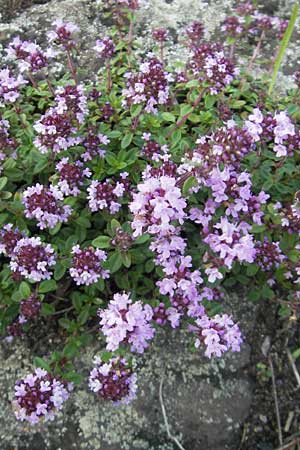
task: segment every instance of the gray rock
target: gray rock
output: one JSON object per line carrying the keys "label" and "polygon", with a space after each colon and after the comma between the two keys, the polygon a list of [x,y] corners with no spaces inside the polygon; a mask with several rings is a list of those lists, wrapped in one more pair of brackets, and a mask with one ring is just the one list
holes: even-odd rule
{"label": "gray rock", "polygon": [[[171,450],[176,448],[167,436],[159,398],[159,386],[163,376],[163,398],[172,434],[179,439],[186,450],[231,450],[239,439],[240,428],[249,411],[252,395],[252,383],[245,369],[250,361],[250,347],[246,340],[240,353],[226,355],[223,359],[208,359],[193,348],[193,336],[190,332],[163,329],[157,336],[153,344],[143,357],[136,360],[139,383],[139,393],[137,398],[129,407],[115,407],[97,399],[95,395],[88,392],[86,384],[77,388],[63,411],[53,423],[34,427],[15,421],[10,405],[15,379],[32,370],[31,362],[34,356],[25,341],[21,343],[16,341],[12,344],[2,343],[0,350],[0,383],[1,387],[0,408],[0,431],[1,450],[75,450]],[[230,313],[234,310],[237,319],[244,333],[248,334],[253,327],[255,315],[255,307],[240,295],[235,294],[225,301],[224,308]],[[87,376],[92,364],[93,357],[103,346],[103,341],[96,341],[81,357],[77,364],[79,370]],[[41,356],[49,350],[44,344],[38,351]]]}

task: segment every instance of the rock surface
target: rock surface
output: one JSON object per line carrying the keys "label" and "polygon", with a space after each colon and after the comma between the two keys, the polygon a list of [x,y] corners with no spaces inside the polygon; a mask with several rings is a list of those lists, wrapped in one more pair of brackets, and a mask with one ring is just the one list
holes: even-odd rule
{"label": "rock surface", "polygon": [[[26,342],[2,343],[0,353],[0,383],[1,387],[0,408],[0,434],[1,450],[147,450],[172,450],[176,448],[167,436],[159,398],[159,386],[163,377],[163,399],[172,433],[179,439],[186,450],[233,450],[239,442],[241,425],[246,418],[250,408],[253,386],[246,369],[250,362],[250,348],[246,340],[241,353],[229,354],[223,359],[209,360],[198,352],[193,351],[193,336],[186,332],[162,330],[156,338],[154,344],[138,362],[137,370],[139,382],[139,396],[129,407],[115,407],[98,400],[92,393],[88,392],[84,384],[75,390],[65,409],[53,423],[32,427],[15,421],[10,404],[15,380],[32,369],[31,364],[34,356]],[[233,311],[245,334],[250,333],[254,323],[255,307],[238,294],[226,299],[224,307],[229,313]],[[100,341],[95,343],[81,358],[77,365],[81,373],[87,376],[92,364],[92,358],[104,345]],[[40,346],[37,353],[41,356],[46,354],[50,345],[55,345],[55,341]]]}

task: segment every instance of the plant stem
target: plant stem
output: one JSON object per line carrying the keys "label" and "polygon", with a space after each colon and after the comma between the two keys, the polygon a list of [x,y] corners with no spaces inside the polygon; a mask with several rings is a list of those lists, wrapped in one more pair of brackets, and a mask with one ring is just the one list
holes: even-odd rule
{"label": "plant stem", "polygon": [[250,72],[256,59],[258,55],[264,39],[265,37],[265,31],[263,30],[260,37],[256,47],[254,50],[252,57],[250,61],[248,69],[249,71]]}
{"label": "plant stem", "polygon": [[72,58],[71,53],[69,49],[66,49],[67,53],[67,55],[68,65],[72,76],[76,84],[78,84],[76,72],[76,69]]}
{"label": "plant stem", "polygon": [[111,70],[111,67],[109,59],[107,59],[106,62],[107,78],[107,91],[109,94],[112,88]]}

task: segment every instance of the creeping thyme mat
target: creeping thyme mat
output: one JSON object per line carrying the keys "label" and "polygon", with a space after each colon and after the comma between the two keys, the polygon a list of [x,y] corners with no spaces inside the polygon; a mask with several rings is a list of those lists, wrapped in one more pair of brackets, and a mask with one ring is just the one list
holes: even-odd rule
{"label": "creeping thyme mat", "polygon": [[[206,40],[204,26],[196,21],[189,25],[182,39],[190,54],[186,64],[169,65],[165,55],[170,42],[168,29],[153,29],[153,51],[138,59],[134,32],[135,12],[139,7],[138,0],[116,0],[109,3],[114,24],[111,35],[97,40],[94,51],[98,58],[99,72],[93,81],[85,79],[77,46],[79,27],[58,19],[48,33],[49,48],[15,37],[6,49],[6,66],[0,70],[1,136],[0,220],[1,282],[0,326],[4,338],[8,342],[30,332],[35,321],[54,319],[64,331],[65,341],[49,358],[35,358],[35,371],[16,381],[12,406],[17,419],[35,424],[53,419],[79,383],[88,383],[91,394],[117,405],[128,405],[138,394],[139,379],[134,371],[140,354],[151,350],[151,343],[159,326],[189,329],[195,352],[203,352],[208,358],[221,357],[226,352],[239,352],[243,343],[243,330],[221,305],[226,290],[244,285],[248,287],[249,301],[286,299],[278,304],[282,317],[290,318],[299,299],[300,270],[299,117],[300,73],[295,73],[295,87],[283,98],[268,93],[270,73],[290,26],[288,21],[264,15],[248,2],[239,4],[222,26],[224,44]],[[92,361],[88,379],[73,365],[76,358],[99,332],[104,338],[107,348]],[[267,38],[278,39],[275,57],[261,59],[261,51]],[[253,43],[253,53],[245,66],[237,64],[243,41]],[[65,73],[55,79],[51,70],[57,59],[65,61]],[[266,70],[260,79],[254,79],[249,72],[257,64]]]}

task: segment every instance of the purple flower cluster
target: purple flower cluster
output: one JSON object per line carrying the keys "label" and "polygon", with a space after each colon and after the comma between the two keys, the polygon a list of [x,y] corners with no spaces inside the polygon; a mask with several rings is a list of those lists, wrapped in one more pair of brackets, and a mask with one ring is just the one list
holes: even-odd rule
{"label": "purple flower cluster", "polygon": [[34,125],[34,129],[37,131],[38,135],[34,141],[34,143],[41,153],[46,154],[51,149],[54,153],[58,153],[81,142],[81,138],[72,135],[77,131],[75,127],[73,127],[71,119],[68,113],[66,112],[62,114],[58,113],[55,108],[50,108]]}
{"label": "purple flower cluster", "polygon": [[107,309],[99,310],[98,314],[100,318],[100,330],[105,335],[107,344],[106,347],[108,351],[114,351],[118,349],[121,343],[129,343],[132,352],[143,353],[148,346],[149,342],[154,336],[154,329],[150,323],[153,316],[153,311],[150,305],[143,305],[141,301],[133,302],[129,295],[125,293],[121,294],[117,293],[109,303]]}
{"label": "purple flower cluster", "polygon": [[105,279],[109,277],[109,271],[103,269],[102,264],[107,259],[107,255],[104,251],[90,247],[85,249],[80,249],[79,245],[77,245],[72,247],[72,254],[74,255],[72,261],[72,266],[69,271],[72,278],[73,278],[77,285],[89,285],[97,282],[101,279]]}
{"label": "purple flower cluster", "polygon": [[269,113],[264,116],[257,107],[250,116],[249,114],[248,120],[245,123],[245,127],[252,136],[254,141],[261,141],[268,143],[274,142],[273,149],[278,157],[293,156],[295,150],[299,148],[300,142],[300,133],[295,130],[295,127],[291,120],[288,116],[286,111],[282,111],[273,115]]}
{"label": "purple flower cluster", "polygon": [[35,218],[38,222],[39,229],[50,228],[54,228],[59,223],[67,222],[72,212],[72,208],[68,205],[62,205],[63,195],[58,189],[52,186],[48,188],[38,183],[34,186],[29,187],[24,191],[22,200],[25,207],[25,216],[30,219]]}
{"label": "purple flower cluster", "polygon": [[223,90],[226,86],[230,84],[239,73],[239,69],[235,67],[231,61],[226,56],[223,48],[220,44],[214,43],[203,43],[197,46],[192,46],[193,53],[191,61],[191,67],[195,76],[198,77],[201,82],[208,82],[210,86],[210,94],[217,94]]}
{"label": "purple flower cluster", "polygon": [[221,315],[216,315],[212,318],[204,315],[196,320],[197,326],[190,326],[190,330],[197,332],[197,338],[195,343],[195,347],[198,348],[203,342],[206,346],[205,355],[210,358],[214,356],[220,357],[225,352],[230,350],[236,352],[240,351],[240,346],[243,341],[242,339],[240,330],[237,324],[234,324],[231,318],[226,314]]}
{"label": "purple flower cluster", "polygon": [[29,319],[30,320],[37,319],[40,313],[41,309],[41,302],[37,295],[35,294],[31,294],[26,300],[22,300],[20,304],[20,313],[23,319],[27,320]]}
{"label": "purple flower cluster", "polygon": [[225,217],[221,217],[220,221],[214,225],[215,231],[207,234],[203,241],[208,244],[211,250],[220,256],[220,258],[224,261],[224,265],[230,270],[234,261],[253,263],[255,260],[256,251],[253,236],[249,232],[251,226],[245,222],[231,222]]}
{"label": "purple flower cluster", "polygon": [[102,134],[97,133],[95,129],[90,129],[87,135],[83,140],[81,144],[86,150],[85,152],[81,154],[81,158],[82,158],[84,162],[90,161],[94,158],[99,156],[104,157],[106,152],[102,147],[103,145],[107,145],[110,141],[108,137]]}
{"label": "purple flower cluster", "polygon": [[158,162],[161,160],[165,160],[170,157],[168,156],[169,150],[167,146],[168,145],[159,145],[156,141],[152,140],[151,139],[151,133],[143,133],[143,138],[145,142],[143,146],[140,154],[147,159],[150,160]]}
{"label": "purple flower cluster", "polygon": [[91,172],[88,168],[84,168],[84,164],[80,161],[75,161],[74,163],[70,163],[68,157],[64,157],[56,166],[57,171],[58,169],[59,180],[57,186],[60,191],[64,195],[78,196],[80,193],[80,187],[82,187],[85,179],[91,177]]}
{"label": "purple flower cluster", "polygon": [[239,37],[246,31],[245,20],[243,17],[235,16],[228,16],[224,21],[221,27],[221,31],[223,31],[228,37],[237,38]]}
{"label": "purple flower cluster", "polygon": [[126,179],[128,173],[123,173],[123,176],[121,173],[121,180],[117,181],[114,179],[108,179],[102,182],[95,180],[92,181],[91,184],[87,190],[88,194],[89,206],[92,212],[95,212],[101,210],[108,210],[110,214],[115,214],[120,210],[121,206],[120,201],[128,191],[129,187],[129,183]]}
{"label": "purple flower cluster", "polygon": [[42,69],[47,67],[49,58],[53,58],[55,56],[55,52],[50,48],[45,52],[35,43],[27,41],[23,41],[18,37],[13,39],[6,51],[9,58],[17,60],[18,67],[21,73],[27,71],[34,73],[39,71]]}
{"label": "purple flower cluster", "polygon": [[155,41],[162,43],[166,42],[168,38],[168,30],[164,28],[158,28],[152,30],[152,36]]}
{"label": "purple flower cluster", "polygon": [[78,123],[83,123],[85,117],[88,113],[87,103],[87,99],[84,93],[84,89],[82,85],[73,86],[72,84],[64,87],[58,87],[55,93],[55,100],[56,104],[55,109],[58,114],[63,114],[67,113],[73,119],[77,119]]}
{"label": "purple flower cluster", "polygon": [[164,70],[163,64],[157,58],[150,54],[146,60],[142,63],[140,65],[138,73],[128,72],[124,75],[127,81],[125,90],[123,88],[123,95],[125,98],[123,102],[123,107],[128,107],[133,104],[144,104],[146,113],[157,113],[157,106],[159,105],[166,104],[169,100],[169,82],[173,80],[172,75]]}
{"label": "purple flower cluster", "polygon": [[14,228],[12,224],[8,222],[0,231],[0,254],[11,257],[18,242],[18,241],[24,237],[24,233],[23,233],[17,229],[19,228]]}
{"label": "purple flower cluster", "polygon": [[6,68],[0,69],[0,106],[3,106],[6,102],[10,103],[14,103],[18,99],[20,95],[20,90],[19,92],[20,87],[24,86],[27,82],[20,73],[15,79],[10,69]]}
{"label": "purple flower cluster", "polygon": [[71,23],[64,23],[62,19],[58,19],[51,24],[55,26],[55,30],[50,31],[47,35],[51,43],[53,42],[59,45],[62,45],[65,49],[69,50],[75,47],[74,33],[80,32],[78,26]]}
{"label": "purple flower cluster", "polygon": [[[1,118],[1,115],[0,118],[0,161],[4,161],[7,157],[17,158],[16,150],[18,146],[17,142],[14,138],[10,136],[10,125],[9,121]],[[2,171],[2,167],[0,163],[0,172]]]}
{"label": "purple flower cluster", "polygon": [[158,178],[151,177],[145,180],[137,186],[138,192],[133,194],[133,200],[130,204],[129,207],[134,216],[132,227],[134,231],[134,236],[138,236],[144,232],[148,232],[152,234],[158,234],[162,232],[167,232],[170,227],[172,221],[176,221],[182,224],[186,215],[184,210],[186,206],[186,202],[182,197],[181,191],[176,185],[176,179],[168,176],[162,176]]}
{"label": "purple flower cluster", "polygon": [[275,268],[279,267],[280,264],[287,258],[283,255],[281,250],[279,246],[279,242],[270,242],[265,236],[264,241],[259,241],[255,242],[256,253],[255,258],[255,263],[260,267],[262,271],[270,271]]}
{"label": "purple flower cluster", "polygon": [[50,279],[51,275],[50,269],[56,264],[56,260],[53,249],[50,244],[43,244],[40,237],[33,237],[29,238],[23,238],[18,241],[11,256],[10,268],[14,272],[28,279],[38,282],[46,279]]}
{"label": "purple flower cluster", "polygon": [[37,368],[33,373],[28,375],[24,378],[16,382],[15,389],[15,394],[12,403],[16,418],[21,421],[27,421],[32,424],[36,424],[42,421],[52,420],[57,412],[62,409],[63,404],[69,397],[69,393],[72,389],[72,385],[60,381],[43,369]]}
{"label": "purple flower cluster", "polygon": [[96,41],[96,46],[93,48],[97,51],[99,58],[104,59],[109,59],[113,57],[116,51],[114,43],[111,38],[105,37],[103,39],[99,40]]}
{"label": "purple flower cluster", "polygon": [[107,362],[103,362],[100,357],[95,357],[94,360],[95,367],[91,370],[89,378],[89,386],[92,391],[105,400],[111,401],[116,405],[127,405],[136,397],[137,385],[136,383],[137,379],[136,375],[128,365],[125,358],[113,357]]}
{"label": "purple flower cluster", "polygon": [[198,45],[201,40],[203,39],[204,35],[204,26],[201,22],[197,21],[193,21],[186,29],[185,31],[188,38],[189,38],[193,45]]}

